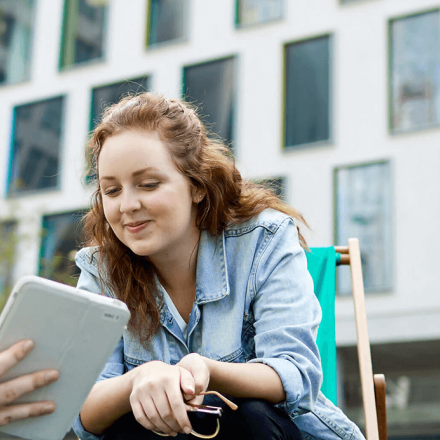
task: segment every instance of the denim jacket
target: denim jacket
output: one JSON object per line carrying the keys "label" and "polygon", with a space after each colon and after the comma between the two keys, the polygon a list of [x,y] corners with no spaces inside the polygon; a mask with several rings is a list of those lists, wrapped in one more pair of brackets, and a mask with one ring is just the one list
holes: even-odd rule
{"label": "denim jacket", "polygon": [[[173,315],[165,304],[160,305],[161,325],[145,349],[133,335],[126,331],[97,381],[117,376],[151,360],[160,360],[169,364],[175,364],[191,351],[221,362],[259,362],[271,366],[280,376],[286,395],[286,400],[278,404],[290,417],[301,431],[305,439],[364,439],[358,427],[320,393],[322,374],[319,353],[315,342],[322,311],[313,290],[313,282],[307,270],[306,256],[299,242],[297,228],[289,216],[274,210],[267,210],[245,223],[228,227],[217,238],[202,230],[198,253],[196,291],[196,297],[188,324],[186,341]],[[81,271],[77,287],[100,294],[101,290],[97,269],[96,248],[86,248],[77,253],[76,262]],[[83,440],[101,438],[85,431],[78,417],[74,425],[75,432]]]}

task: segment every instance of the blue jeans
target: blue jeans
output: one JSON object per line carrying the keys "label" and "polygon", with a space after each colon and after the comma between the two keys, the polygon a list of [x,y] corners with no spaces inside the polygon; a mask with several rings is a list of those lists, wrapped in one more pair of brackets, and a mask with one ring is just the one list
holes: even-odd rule
{"label": "blue jeans", "polygon": [[[220,433],[214,438],[218,440],[304,440],[298,428],[289,418],[285,412],[275,407],[267,401],[250,399],[233,399],[239,408],[235,411],[230,410],[228,407],[224,407],[223,414],[220,419]],[[104,436],[104,440],[158,440],[164,438],[157,435],[141,426],[135,419],[132,413],[128,413],[115,422],[106,432]],[[196,440],[195,436],[183,434],[178,434],[174,439],[181,440]],[[193,421],[193,429],[197,432],[197,421]],[[215,403],[208,403],[220,406],[217,400]]]}

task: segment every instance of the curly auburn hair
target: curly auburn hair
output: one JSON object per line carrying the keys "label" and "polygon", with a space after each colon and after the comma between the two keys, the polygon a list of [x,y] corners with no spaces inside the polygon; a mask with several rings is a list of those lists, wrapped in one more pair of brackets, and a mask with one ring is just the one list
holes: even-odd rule
{"label": "curly auburn hair", "polygon": [[[219,140],[208,137],[207,132],[194,107],[183,101],[149,93],[126,97],[106,110],[101,121],[94,130],[87,147],[87,154],[93,156],[89,175],[94,175],[98,182],[92,197],[92,208],[85,216],[84,233],[86,246],[97,246],[99,251],[98,266],[102,286],[105,282],[117,298],[126,303],[131,313],[131,317],[128,328],[144,345],[160,326],[160,296],[156,290],[155,269],[148,259],[135,254],[117,238],[105,218],[99,182],[98,160],[106,139],[125,130],[136,130],[157,131],[159,137],[169,150],[175,166],[194,187],[207,194],[197,206],[196,223],[199,229],[205,229],[214,236],[221,233],[228,224],[239,224],[247,221],[269,207],[285,213],[303,224],[307,225],[301,214],[281,201],[271,190],[242,178],[235,165],[231,152]],[[299,232],[300,243],[307,248],[304,236]]]}

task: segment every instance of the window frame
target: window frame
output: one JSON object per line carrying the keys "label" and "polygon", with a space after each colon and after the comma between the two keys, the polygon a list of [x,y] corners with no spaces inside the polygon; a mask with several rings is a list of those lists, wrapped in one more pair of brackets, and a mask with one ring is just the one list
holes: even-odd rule
{"label": "window frame", "polygon": [[[137,76],[129,79],[123,79],[119,81],[114,81],[107,83],[94,86],[90,87],[90,102],[89,125],[89,130],[91,131],[94,129],[95,125],[94,126],[93,110],[95,102],[94,95],[94,90],[117,85],[122,85],[126,83],[131,83],[135,80],[139,80],[141,77]],[[147,86],[151,86],[152,77],[151,73],[145,75],[141,78],[147,82]],[[142,85],[137,83],[138,87],[142,87]],[[100,115],[95,115],[96,118]],[[149,89],[145,90],[146,91]]]}
{"label": "window frame", "polygon": [[[68,215],[74,216],[76,214],[79,218],[83,218],[83,216],[90,210],[88,208],[84,209],[80,209],[51,213],[46,213],[41,216],[40,224],[41,230],[39,246],[38,267],[38,275],[50,279],[54,278],[48,278],[44,271],[46,270],[43,264],[43,260],[45,252],[46,246],[46,237],[44,231],[47,230],[47,218],[54,217],[58,217]],[[79,224],[77,224],[81,219],[77,219],[73,224],[79,227]],[[54,271],[52,267],[52,277]],[[54,258],[57,255],[53,255]],[[79,269],[74,269],[77,271]],[[82,234],[82,227],[81,232]]]}
{"label": "window frame", "polygon": [[[4,287],[12,289],[14,281],[14,270],[17,258],[17,246],[21,238],[18,235],[19,224],[17,218],[6,218],[0,220],[0,232],[8,232],[7,238],[11,247],[12,255],[10,261],[4,261],[8,265],[7,270],[6,283]],[[7,299],[8,293],[2,289],[0,289],[0,312]],[[10,227],[10,231],[7,231],[8,227]],[[0,264],[4,262],[0,261]]]}
{"label": "window frame", "polygon": [[25,83],[31,81],[32,77],[32,70],[34,50],[35,40],[34,36],[35,32],[36,19],[37,13],[38,0],[33,0],[31,24],[30,39],[28,47],[29,51],[27,55],[28,58],[27,71],[23,80],[16,82],[6,82],[0,83],[0,89],[5,87],[12,86]]}
{"label": "window frame", "polygon": [[[345,165],[338,165],[333,168],[333,242],[337,246],[345,246],[348,244],[339,242],[338,231],[339,204],[338,203],[338,171],[343,170],[347,170],[377,165],[388,165],[389,169],[389,194],[390,200],[389,213],[390,217],[388,220],[391,226],[395,217],[394,210],[395,205],[394,170],[394,165],[392,159],[388,158],[374,160]],[[389,266],[388,284],[384,287],[377,287],[371,288],[364,286],[365,293],[368,295],[380,294],[381,296],[394,293],[396,284],[395,277],[395,240],[391,231],[388,245],[390,259]],[[338,297],[348,297],[347,292],[340,290],[338,278],[340,275],[338,270],[336,273],[336,293]]]}
{"label": "window frame", "polygon": [[[238,70],[239,57],[235,54],[231,54],[193,63],[183,65],[182,70],[182,77],[181,98],[185,101],[187,97],[186,90],[186,69],[224,60],[233,59],[234,61],[233,71],[234,79],[234,85],[233,89],[234,93],[233,103],[232,132],[232,138],[230,143],[224,142],[227,139],[222,138],[217,134],[224,144],[233,154],[237,159],[237,122],[238,108],[237,110],[238,102],[238,83],[239,79]],[[195,102],[197,107],[201,107],[203,103]],[[216,135],[216,131],[209,131]],[[201,115],[203,124],[203,115]]]}
{"label": "window frame", "polygon": [[191,0],[185,0],[184,10],[183,25],[183,35],[180,37],[155,43],[151,43],[150,33],[151,27],[151,4],[152,0],[147,0],[146,5],[146,15],[145,38],[144,44],[146,50],[156,49],[160,49],[166,47],[174,45],[178,45],[189,41],[189,31],[190,33],[189,19],[191,12]]}
{"label": "window frame", "polygon": [[17,104],[13,107],[12,112],[9,149],[7,160],[6,162],[8,167],[6,175],[5,196],[6,199],[15,199],[26,196],[59,191],[61,189],[62,179],[58,178],[55,186],[38,189],[33,189],[21,191],[16,193],[10,194],[12,172],[12,168],[14,157],[15,148],[14,143],[16,131],[16,112],[18,107],[29,106],[57,99],[61,99],[61,107],[60,130],[58,149],[58,167],[57,174],[61,176],[63,165],[64,148],[63,150],[65,130],[64,118],[66,113],[68,96],[63,94],[44,98],[40,100]]}
{"label": "window frame", "polygon": [[[387,43],[388,65],[388,79],[387,83],[388,87],[388,130],[391,135],[397,135],[414,133],[416,132],[434,129],[440,127],[440,114],[439,117],[439,122],[409,129],[397,129],[393,128],[393,81],[392,77],[393,73],[393,56],[392,33],[392,24],[396,21],[418,16],[436,12],[439,13],[439,33],[440,31],[440,7],[436,7],[415,11],[389,18],[387,24]],[[440,86],[440,79],[439,81],[439,88]]]}
{"label": "window frame", "polygon": [[85,67],[98,64],[103,63],[107,60],[108,32],[109,32],[108,27],[111,1],[108,1],[104,12],[102,46],[102,56],[98,58],[94,58],[89,60],[84,61],[67,65],[63,65],[66,49],[66,44],[65,40],[67,36],[66,28],[68,12],[68,2],[76,0],[63,0],[63,7],[62,22],[59,54],[58,67],[59,72],[69,71],[81,67]]}
{"label": "window frame", "polygon": [[[265,187],[273,191],[276,196],[286,204],[288,200],[288,176],[284,174],[278,174],[274,176],[273,175],[264,177],[253,178],[249,179],[254,183]],[[278,181],[276,185],[275,181]]]}
{"label": "window frame", "polygon": [[281,15],[280,17],[264,21],[251,23],[247,24],[240,21],[240,2],[243,0],[235,0],[235,8],[234,23],[236,29],[245,29],[257,27],[279,22],[284,20],[286,15],[287,9],[287,4],[286,0],[281,0]]}
{"label": "window frame", "polygon": [[[334,93],[334,69],[335,65],[334,58],[334,34],[329,32],[303,38],[296,40],[283,43],[282,93],[281,130],[281,149],[283,153],[293,152],[316,147],[327,146],[332,146],[335,142],[334,136],[335,130]],[[329,59],[328,90],[328,100],[329,104],[328,113],[328,139],[303,143],[294,145],[286,145],[287,105],[287,47],[294,44],[298,44],[319,39],[322,38],[328,38],[328,45],[329,49],[328,53]]]}

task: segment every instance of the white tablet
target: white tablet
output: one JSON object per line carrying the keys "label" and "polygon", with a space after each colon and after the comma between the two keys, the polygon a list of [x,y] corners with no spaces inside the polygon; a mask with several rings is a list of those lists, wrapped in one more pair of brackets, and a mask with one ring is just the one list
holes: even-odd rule
{"label": "white tablet", "polygon": [[28,439],[37,440],[61,440],[70,429],[82,406],[89,392],[116,346],[129,319],[130,314],[125,304],[120,301],[95,294],[35,276],[28,276],[18,280],[0,316],[0,350],[3,350],[19,340],[30,338],[36,343],[29,355],[0,379],[1,382],[41,369],[52,368],[59,370],[60,376],[59,381],[20,397],[15,403],[45,400],[53,400],[57,407],[54,413],[40,417],[26,419],[0,427],[0,431]]}

